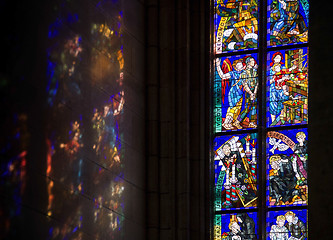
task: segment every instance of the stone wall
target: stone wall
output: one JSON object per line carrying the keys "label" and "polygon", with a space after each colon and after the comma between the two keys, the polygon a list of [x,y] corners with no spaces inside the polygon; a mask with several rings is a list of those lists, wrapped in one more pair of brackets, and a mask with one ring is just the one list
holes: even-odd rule
{"label": "stone wall", "polygon": [[310,66],[309,71],[309,217],[309,239],[332,239],[332,231],[333,206],[332,202],[333,198],[333,190],[332,179],[333,163],[332,159],[333,151],[332,147],[333,143],[332,133],[333,125],[333,110],[332,106],[333,98],[332,90],[333,84],[331,70],[332,62],[331,50],[333,46],[331,38],[325,35],[331,24],[328,17],[331,14],[332,4],[320,1],[310,1],[310,17],[309,40],[309,62]]}

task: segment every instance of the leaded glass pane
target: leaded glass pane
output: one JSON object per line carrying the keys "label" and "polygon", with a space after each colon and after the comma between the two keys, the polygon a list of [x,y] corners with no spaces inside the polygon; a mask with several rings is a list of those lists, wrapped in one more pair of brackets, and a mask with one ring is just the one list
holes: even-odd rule
{"label": "leaded glass pane", "polygon": [[246,213],[239,213],[216,215],[214,225],[215,225],[214,232],[214,240],[227,239],[233,240],[244,239],[258,239],[258,216],[257,212],[248,212]]}
{"label": "leaded glass pane", "polygon": [[267,58],[267,125],[270,126],[293,125],[298,124],[306,124],[308,121],[308,48],[299,48],[298,49],[284,50],[269,52]]}
{"label": "leaded glass pane", "polygon": [[257,157],[258,153],[257,146],[257,136],[256,132],[251,134],[240,134],[232,136],[224,136],[216,137],[214,142],[215,158],[214,156],[215,168],[215,210],[218,211],[222,209],[249,208],[257,207]]}
{"label": "leaded glass pane", "polygon": [[309,8],[309,4],[308,0],[268,0],[268,7],[267,16],[268,14],[267,45],[270,46],[274,46],[289,45],[299,43],[304,43],[308,41],[308,30]]}
{"label": "leaded glass pane", "polygon": [[303,128],[301,129],[294,129],[279,131],[269,131],[267,134],[267,189],[268,187],[267,205],[272,207],[276,206],[307,205],[308,193],[307,173],[308,171],[308,160],[307,145],[308,135],[307,128]]}
{"label": "leaded glass pane", "polygon": [[257,48],[258,44],[258,0],[216,0],[215,3],[215,17],[214,21],[215,29],[215,53],[219,54],[224,52],[242,50],[247,50]]}
{"label": "leaded glass pane", "polygon": [[[257,0],[214,0],[214,55],[215,53],[213,96],[214,131],[215,137],[213,143],[215,152],[214,157],[215,190],[214,201],[215,214],[214,239],[257,239],[257,211],[267,216],[266,227],[267,239],[303,239],[307,239],[307,204],[308,196],[307,163],[308,159],[307,148],[308,135],[306,125],[308,121],[308,50],[307,46],[308,38],[308,19],[309,5],[308,0],[267,0],[267,12],[259,19],[258,4],[265,5]],[[261,127],[263,134],[258,140],[258,93],[262,90],[262,97],[263,115],[266,119]],[[259,24],[264,27],[262,17],[267,18],[267,36],[262,36],[261,41],[267,39],[267,47],[258,48],[258,34]],[[266,160],[266,174],[259,182],[257,162],[261,162],[261,157]],[[266,205],[262,206],[258,200],[258,184],[266,189]],[[266,136],[266,149],[259,150],[267,151],[258,158],[257,141],[264,140]],[[258,72],[259,62],[267,54],[266,72]],[[247,228],[236,215],[243,214],[247,219]],[[262,87],[266,89],[259,89],[259,78],[264,81]],[[298,210],[292,210],[296,205]],[[252,231],[248,231],[250,224]],[[280,48],[271,47],[284,46]]]}
{"label": "leaded glass pane", "polygon": [[229,130],[233,130],[249,128],[257,128],[257,110],[258,74],[257,70],[258,66],[258,58],[257,54],[252,54],[250,55],[244,55],[225,57],[215,59],[214,99],[214,118],[215,132],[219,132]]}
{"label": "leaded glass pane", "polygon": [[271,211],[267,213],[267,223],[266,227],[267,235],[267,239],[274,240],[295,240],[299,239],[306,240],[308,234],[307,213],[307,209],[301,210],[293,210],[275,211]]}

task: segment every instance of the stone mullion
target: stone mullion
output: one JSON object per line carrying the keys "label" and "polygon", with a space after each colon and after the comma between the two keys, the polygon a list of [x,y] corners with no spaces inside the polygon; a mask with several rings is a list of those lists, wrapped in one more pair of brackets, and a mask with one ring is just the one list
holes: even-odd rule
{"label": "stone mullion", "polygon": [[209,161],[209,156],[205,156],[205,151],[207,136],[205,139],[205,109],[207,105],[205,103],[205,88],[207,86],[205,79],[205,71],[209,72],[205,67],[205,46],[205,28],[204,21],[206,17],[205,12],[205,4],[198,0],[192,0],[190,6],[190,58],[190,86],[189,97],[190,99],[189,106],[191,110],[190,113],[189,132],[190,136],[189,138],[190,142],[189,147],[190,169],[189,173],[190,185],[190,239],[205,239],[205,217],[204,194],[203,194],[205,187],[205,161]]}
{"label": "stone mullion", "polygon": [[175,31],[176,25],[174,4],[175,6],[175,1],[169,0],[161,0],[160,4],[159,29],[160,37],[159,41],[160,53],[160,100],[159,104],[160,108],[160,116],[161,132],[160,141],[161,145],[160,152],[160,187],[160,217],[160,239],[176,239],[176,225],[175,198],[176,180],[175,176],[176,172],[175,149],[175,142],[176,134],[175,130],[176,126],[175,121],[175,105],[177,101],[175,97],[175,41]]}
{"label": "stone mullion", "polygon": [[189,30],[189,17],[190,13],[188,0],[176,1],[176,75],[175,80],[176,90],[175,88],[176,96],[176,136],[176,160],[175,158],[176,166],[176,208],[175,210],[177,215],[176,232],[177,230],[176,239],[190,239],[190,231],[189,227],[190,221],[190,205],[189,207],[190,196],[189,181],[190,183],[189,172],[190,163],[189,165],[189,95],[190,73],[189,48],[190,43]]}
{"label": "stone mullion", "polygon": [[146,165],[147,172],[146,183],[147,190],[146,221],[146,235],[147,239],[159,239],[159,211],[160,207],[159,198],[159,140],[160,131],[159,114],[158,115],[159,108],[158,104],[159,100],[159,52],[158,41],[159,37],[158,30],[158,24],[157,20],[159,15],[158,2],[157,0],[147,1],[147,16],[146,21],[147,29],[146,38],[147,44],[146,49],[147,53],[146,64],[147,68],[146,97],[146,134],[148,141],[147,140],[146,156],[147,160]]}

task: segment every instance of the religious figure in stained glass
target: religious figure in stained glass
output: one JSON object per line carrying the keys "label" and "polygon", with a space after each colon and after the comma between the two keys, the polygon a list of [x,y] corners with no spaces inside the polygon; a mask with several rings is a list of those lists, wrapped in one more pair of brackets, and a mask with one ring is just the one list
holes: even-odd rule
{"label": "religious figure in stained glass", "polygon": [[257,163],[256,148],[257,134],[243,134],[238,136],[228,137],[217,137],[215,140],[215,179],[216,201],[215,206],[216,210],[220,210],[223,208],[247,208],[256,206],[257,194],[257,188],[256,184],[257,176]]}
{"label": "religious figure in stained glass", "polygon": [[288,211],[273,211],[268,213],[267,224],[267,233],[268,239],[273,240],[307,240],[307,227],[306,223],[307,217],[307,210],[290,210]]}
{"label": "religious figure in stained glass", "polygon": [[250,212],[248,213],[227,214],[217,215],[218,221],[215,221],[216,228],[214,228],[219,230],[215,232],[215,239],[232,240],[257,240],[257,212]]}
{"label": "religious figure in stained glass", "polygon": [[216,26],[215,35],[216,38],[215,43],[215,49],[216,53],[220,53],[228,51],[232,51],[244,49],[250,49],[257,48],[258,40],[258,0],[217,0],[215,3],[216,12],[215,19],[215,28]]}
{"label": "religious figure in stained glass", "polygon": [[245,91],[245,106],[243,110],[240,115],[240,119],[239,117],[240,122],[244,122],[244,121],[247,116],[249,120],[249,124],[248,127],[252,128],[256,128],[257,126],[257,98],[258,84],[258,80],[257,65],[255,60],[253,57],[249,57],[245,59],[246,65],[246,66],[245,70],[241,73],[241,78],[244,79],[242,83]]}
{"label": "religious figure in stained glass", "polygon": [[308,41],[308,19],[309,5],[308,0],[269,0],[268,7],[268,15],[269,19],[268,26],[268,45],[271,46],[285,45],[297,43],[303,43]]}
{"label": "religious figure in stained glass", "polygon": [[288,130],[276,132],[274,131],[269,132],[267,137],[268,143],[267,156],[268,154],[268,180],[269,187],[268,206],[297,205],[304,205],[307,201],[307,161],[308,157],[307,150],[307,142],[306,137],[307,133],[307,129],[301,129],[299,130]]}
{"label": "religious figure in stained glass", "polygon": [[303,124],[307,123],[308,101],[307,97],[308,93],[307,68],[307,48],[298,49],[279,51],[268,54],[268,66],[267,73],[268,77],[267,84],[267,102],[268,106],[267,117],[267,126]]}
{"label": "religious figure in stained glass", "polygon": [[307,235],[306,225],[305,225],[303,221],[298,218],[294,212],[290,211],[289,211],[285,214],[286,222],[287,220],[286,225],[285,225],[290,233],[291,237],[288,239],[293,240],[302,240],[306,239]]}
{"label": "religious figure in stained glass", "polygon": [[284,215],[280,215],[277,217],[276,224],[277,225],[272,225],[271,230],[269,236],[271,240],[288,240],[288,230],[286,226],[285,225],[285,220],[286,220]]}
{"label": "religious figure in stained glass", "polygon": [[258,80],[256,54],[240,57],[234,57],[224,58],[222,65],[221,63],[222,59],[218,58],[215,60],[216,66],[215,89],[214,87],[215,95],[215,103],[219,104],[219,107],[215,104],[215,123],[216,133],[225,130],[230,130],[248,128],[257,128],[257,102]]}

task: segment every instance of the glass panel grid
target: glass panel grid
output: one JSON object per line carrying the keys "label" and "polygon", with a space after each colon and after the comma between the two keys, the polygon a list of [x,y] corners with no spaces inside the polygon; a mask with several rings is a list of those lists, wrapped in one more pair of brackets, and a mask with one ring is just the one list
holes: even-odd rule
{"label": "glass panel grid", "polygon": [[[214,233],[214,240],[221,239],[258,239],[258,234],[266,234],[266,239],[307,239],[307,201],[308,197],[307,174],[307,154],[306,150],[308,114],[308,48],[303,46],[307,46],[308,38],[308,19],[309,5],[308,0],[267,0],[267,16],[265,9],[264,14],[267,18],[267,24],[258,17],[259,2],[261,7],[266,4],[258,1],[214,0],[215,11],[214,20],[214,53],[216,57],[214,67],[213,108],[214,120],[214,152],[215,195],[214,206],[215,212]],[[253,182],[245,184],[242,178],[231,180],[240,174],[251,173],[245,166],[251,162],[251,157],[244,157],[240,156],[241,149],[249,153],[246,138],[255,139],[256,144],[261,139],[266,139],[262,164],[266,164],[266,177],[259,181],[258,166],[261,162],[261,157],[255,156],[256,164],[253,168]],[[251,99],[246,93],[245,81],[253,82],[259,87],[258,81],[263,81],[266,94],[261,101],[256,96]],[[255,71],[259,70],[258,65],[266,63],[266,74],[261,75],[257,72],[255,76],[244,75],[246,67],[246,60],[249,56],[253,57],[257,65]],[[237,218],[237,214],[243,214],[253,219],[255,226],[255,235],[247,235],[246,227],[241,225]],[[251,21],[245,21],[242,26],[238,11],[242,11],[241,2],[252,5]],[[264,114],[265,118],[263,129],[264,134],[268,128],[268,136],[260,136],[256,133],[260,114]],[[259,202],[260,187],[259,182],[266,185],[266,205],[261,206]],[[248,206],[242,194],[242,188],[247,190],[253,201]],[[235,159],[230,161],[226,159],[226,145],[230,145],[230,156],[237,153]],[[260,24],[266,24],[267,31],[267,36],[261,36],[257,33],[262,30]],[[247,110],[243,119],[243,113],[249,103],[249,99],[253,100],[252,112]],[[270,164],[271,157],[278,158],[280,162],[278,167]],[[258,112],[259,108],[258,103],[264,102],[263,113]],[[266,228],[259,229],[260,222],[266,220]],[[284,219],[284,223],[277,226],[277,218]],[[264,213],[265,219],[259,219],[258,211]],[[267,54],[266,61],[259,63],[259,59]],[[258,49],[260,38],[264,44]],[[279,190],[279,194],[274,197],[275,191],[271,189]],[[258,145],[252,148],[258,154]],[[287,145],[289,149],[283,149],[280,145]],[[237,68],[237,61],[239,66],[244,65],[244,69]],[[297,44],[302,44],[301,48],[295,48]],[[289,179],[283,175],[289,172]],[[278,51],[271,47],[281,47]],[[236,56],[235,52],[245,52]],[[280,127],[276,132],[272,127]],[[281,188],[272,187],[275,183]],[[249,126],[252,121],[255,126]],[[251,116],[255,116],[254,121]]]}

